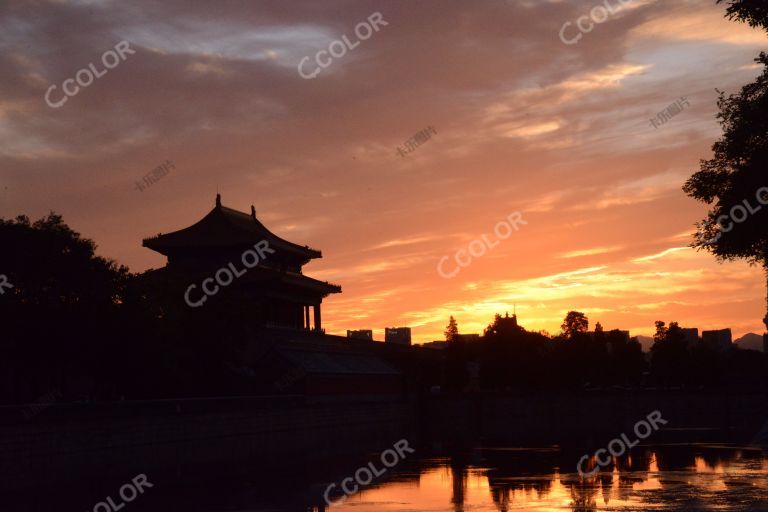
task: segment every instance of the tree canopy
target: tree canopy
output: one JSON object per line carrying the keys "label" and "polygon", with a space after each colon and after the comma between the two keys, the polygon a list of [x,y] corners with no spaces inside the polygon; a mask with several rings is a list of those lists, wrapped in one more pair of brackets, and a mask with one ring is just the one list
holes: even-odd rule
{"label": "tree canopy", "polygon": [[[742,87],[739,93],[728,95],[719,90],[717,118],[723,129],[722,137],[712,146],[713,158],[701,161],[700,170],[689,178],[682,189],[688,195],[711,206],[706,218],[698,223],[692,247],[709,251],[720,261],[742,259],[753,265],[761,265],[765,270],[768,285],[768,178],[766,171],[768,162],[768,55],[763,52],[755,61],[764,67],[755,81]],[[726,11],[729,18],[749,23],[753,27],[768,28],[768,6],[764,0],[730,0]],[[764,320],[768,328],[768,313]]]}
{"label": "tree canopy", "polygon": [[585,314],[577,311],[569,311],[567,314],[561,327],[564,336],[569,339],[573,339],[576,335],[586,333],[588,330],[589,321]]}
{"label": "tree canopy", "polygon": [[444,333],[447,341],[449,342],[453,342],[457,340],[459,334],[457,322],[453,316],[450,316],[448,325]]}
{"label": "tree canopy", "polygon": [[726,10],[727,16],[730,19],[748,23],[751,27],[761,27],[768,30],[768,4],[763,0],[717,0],[718,4],[728,1],[729,5]]}

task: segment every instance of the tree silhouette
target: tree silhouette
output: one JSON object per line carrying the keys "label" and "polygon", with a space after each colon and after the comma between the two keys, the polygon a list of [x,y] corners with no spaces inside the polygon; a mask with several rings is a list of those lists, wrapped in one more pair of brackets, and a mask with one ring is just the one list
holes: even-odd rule
{"label": "tree silhouette", "polygon": [[12,250],[0,251],[0,271],[14,287],[0,296],[0,317],[3,321],[0,343],[0,372],[11,385],[0,387],[0,403],[25,403],[54,392],[63,401],[252,394],[249,383],[236,382],[227,365],[241,354],[246,335],[243,331],[245,313],[213,303],[201,313],[181,306],[185,281],[157,280],[152,270],[140,275],[130,274],[127,268],[95,254],[96,243],[82,237],[63,222],[61,216],[52,213],[33,223],[24,215],[12,220],[0,219],[0,244]]}
{"label": "tree silhouette", "polygon": [[[768,30],[768,4],[763,0],[729,0],[729,6],[726,10],[727,16],[730,19],[748,23],[751,27],[762,27]],[[718,5],[726,0],[717,0]]]}
{"label": "tree silhouette", "polygon": [[[95,255],[96,244],[69,228],[58,214],[51,214],[32,223],[27,216],[20,216],[12,220],[0,219],[0,245],[13,250],[0,251],[0,268],[15,287],[0,298],[0,315],[3,319],[3,334],[0,338],[1,363],[10,365],[15,382],[16,396],[0,398],[12,401],[25,401],[55,390],[60,394],[67,394],[66,381],[73,387],[82,387],[97,380],[97,374],[118,369],[123,359],[112,360],[109,367],[103,363],[117,343],[122,330],[121,311],[130,277],[128,269],[112,261]],[[80,394],[79,389],[68,394]],[[98,359],[106,357],[99,366]]]}
{"label": "tree silhouette", "polygon": [[487,326],[484,330],[484,337],[489,338],[499,337],[503,338],[524,331],[521,327],[517,325],[517,321],[516,316],[510,317],[507,312],[503,318],[499,313],[495,314],[493,323]]}
{"label": "tree silhouette", "polygon": [[[711,252],[719,261],[744,259],[751,265],[762,265],[768,286],[768,189],[765,179],[765,170],[768,163],[768,55],[762,52],[756,61],[764,66],[762,74],[752,83],[744,86],[739,93],[727,96],[719,90],[718,119],[723,129],[723,135],[713,146],[714,157],[701,162],[700,170],[692,175],[682,188],[688,195],[711,206],[706,219],[697,223],[698,229],[691,246]],[[749,22],[752,26],[766,26],[768,8],[764,1],[743,1],[733,1],[727,11],[729,17]],[[768,328],[768,313],[764,320]],[[768,296],[765,307],[768,312]]]}
{"label": "tree silhouette", "polygon": [[85,305],[99,309],[114,306],[122,301],[129,275],[127,268],[107,259],[95,255],[96,245],[92,240],[83,238],[64,223],[61,216],[51,212],[48,216],[31,223],[28,217],[22,215],[13,220],[0,219],[0,241],[4,247],[13,248],[17,250],[0,252],[0,268],[14,286],[12,293],[15,302],[29,306],[36,305],[54,308],[64,308],[75,305]]}
{"label": "tree silhouette", "polygon": [[654,343],[651,349],[651,369],[657,379],[665,385],[683,383],[687,380],[689,372],[689,355],[684,335],[677,322],[671,322],[668,327],[661,321],[656,321],[656,333],[654,337]]}
{"label": "tree silhouette", "polygon": [[454,317],[450,315],[449,323],[444,333],[447,341],[450,342],[455,342],[458,338],[459,332],[457,323]]}
{"label": "tree silhouette", "polygon": [[596,322],[594,329],[594,339],[597,341],[601,342],[605,340],[606,338],[605,332],[603,327],[601,323],[600,322]]}
{"label": "tree silhouette", "polygon": [[585,314],[577,311],[569,311],[566,316],[561,328],[563,334],[566,338],[571,339],[580,334],[586,333],[588,330],[588,319]]}

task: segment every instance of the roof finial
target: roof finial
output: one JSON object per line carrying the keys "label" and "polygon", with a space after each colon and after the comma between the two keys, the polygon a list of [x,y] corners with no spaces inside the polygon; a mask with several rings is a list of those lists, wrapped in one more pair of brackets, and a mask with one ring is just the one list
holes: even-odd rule
{"label": "roof finial", "polygon": [[221,197],[219,193],[217,193],[216,196],[216,207],[219,208],[221,207]]}
{"label": "roof finial", "polygon": [[256,211],[254,205],[251,205],[251,215],[253,219],[256,219]]}

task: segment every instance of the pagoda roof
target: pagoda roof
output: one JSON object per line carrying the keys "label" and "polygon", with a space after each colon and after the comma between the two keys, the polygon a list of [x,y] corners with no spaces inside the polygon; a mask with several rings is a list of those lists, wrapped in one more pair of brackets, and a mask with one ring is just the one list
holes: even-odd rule
{"label": "pagoda roof", "polygon": [[143,245],[162,254],[167,255],[177,250],[201,248],[237,248],[252,245],[262,240],[266,240],[273,249],[293,253],[307,259],[320,258],[323,254],[318,250],[292,243],[274,234],[268,229],[256,218],[255,209],[251,205],[251,215],[221,205],[220,195],[217,194],[216,205],[208,214],[195,224],[183,229],[143,240]]}

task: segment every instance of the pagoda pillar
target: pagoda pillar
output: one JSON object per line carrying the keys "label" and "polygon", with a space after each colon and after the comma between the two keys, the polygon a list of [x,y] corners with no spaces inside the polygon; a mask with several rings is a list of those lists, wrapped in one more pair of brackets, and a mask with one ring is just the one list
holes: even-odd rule
{"label": "pagoda pillar", "polygon": [[304,311],[304,327],[306,330],[310,330],[311,326],[310,325],[310,320],[309,307],[311,306],[306,305],[304,307],[303,305]]}
{"label": "pagoda pillar", "polygon": [[317,330],[321,330],[321,313],[320,304],[316,304],[315,306],[314,304],[314,329]]}

